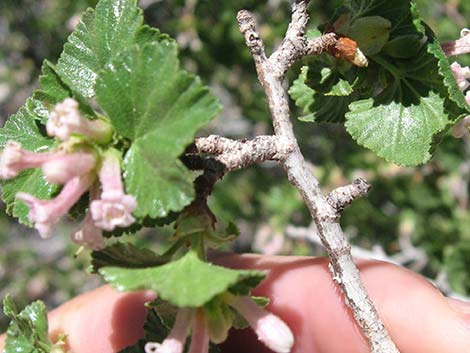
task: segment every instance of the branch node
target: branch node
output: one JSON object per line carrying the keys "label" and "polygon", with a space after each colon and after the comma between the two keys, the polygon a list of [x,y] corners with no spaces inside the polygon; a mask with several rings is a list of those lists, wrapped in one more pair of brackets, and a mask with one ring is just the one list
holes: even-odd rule
{"label": "branch node", "polygon": [[335,33],[331,32],[316,38],[308,40],[306,50],[306,55],[318,55],[323,53],[328,52],[333,48],[334,48],[337,42],[337,37]]}
{"label": "branch node", "polygon": [[339,213],[341,212],[348,206],[357,198],[365,196],[371,188],[371,186],[366,180],[362,178],[357,178],[352,184],[340,187],[332,191],[327,197],[327,202]]}

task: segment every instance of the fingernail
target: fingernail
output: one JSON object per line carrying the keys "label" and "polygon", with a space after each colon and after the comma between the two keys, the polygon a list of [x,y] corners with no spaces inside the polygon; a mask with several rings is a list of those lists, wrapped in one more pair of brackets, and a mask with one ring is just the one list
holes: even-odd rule
{"label": "fingernail", "polygon": [[453,310],[459,313],[464,314],[470,314],[470,302],[469,302],[454,298],[446,298],[449,304]]}

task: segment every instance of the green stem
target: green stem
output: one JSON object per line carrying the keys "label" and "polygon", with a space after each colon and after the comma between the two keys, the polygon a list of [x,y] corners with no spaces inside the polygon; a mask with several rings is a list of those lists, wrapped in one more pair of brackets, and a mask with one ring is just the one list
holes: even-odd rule
{"label": "green stem", "polygon": [[204,261],[206,261],[206,254],[204,240],[204,236],[202,232],[194,233],[191,237],[192,242],[191,243],[191,251],[195,251],[200,259]]}

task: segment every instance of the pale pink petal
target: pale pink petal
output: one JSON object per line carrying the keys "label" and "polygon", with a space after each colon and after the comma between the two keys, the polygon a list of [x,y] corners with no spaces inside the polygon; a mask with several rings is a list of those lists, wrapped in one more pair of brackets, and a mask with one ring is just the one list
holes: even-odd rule
{"label": "pale pink petal", "polygon": [[90,173],[96,166],[97,159],[94,153],[78,152],[67,154],[63,153],[56,156],[42,165],[42,169],[45,177],[48,182],[56,184],[63,184],[74,177]]}
{"label": "pale pink petal", "polygon": [[289,353],[294,343],[294,338],[292,333],[288,326],[277,316],[261,308],[249,297],[241,297],[231,296],[228,304],[232,306],[245,318],[256,333],[259,340],[265,344],[269,348],[275,352],[280,353]]}
{"label": "pale pink petal", "polygon": [[22,149],[20,143],[13,141],[8,141],[0,157],[0,179],[8,179],[16,177],[20,172],[27,169],[40,167],[45,162],[54,156],[54,153],[36,153]]}
{"label": "pale pink petal", "polygon": [[104,156],[101,167],[99,173],[99,179],[101,183],[103,194],[107,194],[114,195],[112,194],[120,195],[124,194],[124,188],[122,180],[121,169],[121,161],[119,156],[116,151],[110,150]]}
{"label": "pale pink petal", "polygon": [[111,200],[105,199],[95,200],[90,204],[90,208],[93,219],[96,226],[107,231],[111,231],[117,227],[127,227],[134,223],[135,219],[132,215],[132,213],[135,209],[136,205],[135,198],[130,195],[121,195],[120,199],[115,197]]}
{"label": "pale pink petal", "polygon": [[53,225],[58,222],[61,217],[69,211],[74,204],[78,201],[82,194],[86,192],[90,186],[92,181],[92,177],[88,175],[76,177],[67,182],[62,189],[58,196],[50,200],[40,200],[29,194],[21,192],[16,194],[16,198],[26,203],[29,208],[29,212],[28,217],[43,238],[49,237]]}
{"label": "pale pink petal", "polygon": [[470,116],[467,116],[456,124],[453,128],[453,133],[454,137],[459,138],[461,138],[468,134],[469,134],[470,128]]}
{"label": "pale pink petal", "polygon": [[202,310],[198,310],[195,316],[192,329],[191,343],[189,349],[188,353],[207,353],[209,348],[209,338],[208,329],[206,324],[204,318]]}
{"label": "pale pink petal", "polygon": [[460,90],[465,91],[469,86],[470,88],[470,68],[468,67],[463,67],[457,62],[455,62],[451,64],[451,66],[452,72],[456,80]]}
{"label": "pale pink petal", "polygon": [[77,244],[84,246],[92,250],[97,251],[103,249],[105,246],[105,242],[100,228],[96,227],[92,219],[90,212],[87,212],[86,216],[82,224],[78,230],[71,235],[72,241]]}
{"label": "pale pink petal", "polygon": [[62,141],[68,141],[73,134],[78,134],[86,136],[98,143],[108,143],[112,137],[112,128],[110,124],[102,120],[90,120],[83,117],[81,115],[78,102],[71,98],[67,98],[62,102],[57,104],[54,108],[46,124],[46,129],[49,136],[54,136],[58,138]]}
{"label": "pale pink petal", "polygon": [[136,219],[132,216],[132,212],[136,209],[137,205],[135,197],[124,193],[119,156],[113,151],[108,151],[104,157],[101,168],[99,172],[99,179],[101,183],[102,193],[99,200],[95,200],[91,203],[90,208],[91,213],[96,226],[101,228],[107,231],[111,231],[117,227],[127,227],[134,223]]}
{"label": "pale pink petal", "polygon": [[194,316],[194,309],[180,308],[177,313],[174,325],[170,332],[168,337],[161,343],[152,342],[148,342],[145,346],[145,353],[182,353],[184,348],[185,343],[188,331]]}

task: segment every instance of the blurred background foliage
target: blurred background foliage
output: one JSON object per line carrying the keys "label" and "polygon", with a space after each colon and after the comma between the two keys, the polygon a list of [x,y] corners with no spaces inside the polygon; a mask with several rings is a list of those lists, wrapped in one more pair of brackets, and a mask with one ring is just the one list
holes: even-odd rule
{"label": "blurred background foliage", "polygon": [[[434,280],[443,291],[470,296],[470,136],[460,140],[446,135],[437,148],[434,158],[427,165],[415,168],[404,168],[389,164],[354,143],[342,126],[330,124],[310,124],[293,120],[302,150],[309,160],[325,191],[346,184],[357,176],[364,176],[374,186],[368,197],[357,201],[344,212],[341,222],[358,255],[385,258],[411,268]],[[219,119],[200,134],[217,133],[236,139],[270,133],[272,129],[263,94],[256,77],[253,63],[235,20],[236,12],[243,7],[258,14],[261,32],[268,49],[280,43],[290,16],[289,3],[285,0],[249,0],[229,1],[207,0],[140,0],[147,22],[176,38],[180,45],[181,61],[186,69],[198,73],[220,98],[225,108]],[[232,247],[237,252],[252,251],[266,253],[306,255],[322,255],[323,251],[314,240],[315,229],[310,225],[310,216],[296,192],[287,181],[283,171],[272,162],[228,175],[216,186],[210,205],[220,221],[235,220],[242,232]],[[56,61],[68,34],[72,31],[84,9],[96,5],[96,0],[0,0],[0,118],[2,122],[20,107],[36,86],[42,59]],[[99,285],[99,278],[86,274],[89,258],[85,251],[76,255],[77,247],[69,241],[68,235],[76,225],[65,220],[52,239],[42,241],[33,230],[17,224],[2,211],[0,218],[0,298],[9,292],[20,306],[39,298],[52,307],[79,293]],[[458,38],[460,29],[470,25],[470,2],[466,0],[417,0],[420,12],[442,41]],[[135,235],[127,235],[125,240],[161,247],[172,228],[160,230],[145,229]],[[312,0],[310,27],[314,27],[327,21],[338,1]],[[300,63],[289,72],[289,83],[298,75]],[[470,57],[458,58],[462,64],[470,65]],[[5,329],[6,319],[0,316],[0,330]]]}

